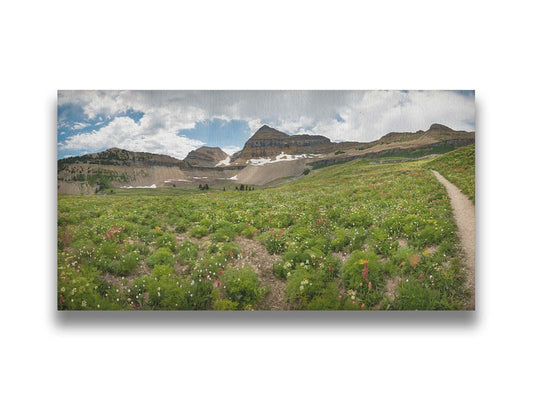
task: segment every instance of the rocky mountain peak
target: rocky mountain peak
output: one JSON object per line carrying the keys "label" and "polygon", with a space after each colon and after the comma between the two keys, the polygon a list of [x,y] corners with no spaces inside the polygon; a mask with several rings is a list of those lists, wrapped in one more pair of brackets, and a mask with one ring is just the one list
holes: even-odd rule
{"label": "rocky mountain peak", "polygon": [[183,161],[187,162],[190,166],[209,167],[214,167],[220,162],[224,160],[229,157],[223,150],[218,147],[213,147],[203,146],[199,148],[190,152]]}
{"label": "rocky mountain peak", "polygon": [[270,127],[268,125],[264,125],[255,132],[251,139],[262,139],[285,138],[290,136],[287,134]]}
{"label": "rocky mountain peak", "polygon": [[452,129],[444,125],[436,123],[435,123],[430,126],[429,130],[434,130],[449,131],[453,131]]}

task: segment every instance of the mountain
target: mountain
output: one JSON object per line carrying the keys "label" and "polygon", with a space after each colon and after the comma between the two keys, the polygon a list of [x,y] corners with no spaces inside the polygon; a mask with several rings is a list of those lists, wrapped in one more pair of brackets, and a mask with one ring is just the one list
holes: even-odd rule
{"label": "mountain", "polygon": [[311,166],[329,165],[361,158],[394,157],[414,158],[432,154],[441,154],[463,146],[469,145],[475,143],[475,132],[460,131],[456,131],[442,124],[432,124],[428,130],[424,131],[420,130],[416,132],[391,132],[374,141],[360,144],[350,149],[323,158],[319,160],[312,160],[307,163]]}
{"label": "mountain", "polygon": [[289,135],[265,125],[260,128],[245,144],[242,150],[230,156],[218,147],[202,147],[190,152],[183,161],[166,155],[143,152],[133,152],[117,148],[113,148],[97,153],[63,159],[58,161],[58,193],[91,194],[105,188],[122,187],[149,187],[182,186],[197,187],[202,183],[209,183],[209,186],[230,186],[236,183],[267,185],[274,181],[281,182],[279,178],[301,176],[306,169],[334,164],[362,158],[393,157],[414,158],[426,155],[443,153],[475,142],[475,132],[457,131],[441,124],[432,124],[427,131],[407,132],[391,132],[374,141],[365,143],[351,142],[334,143],[324,136],[314,135]]}
{"label": "mountain", "polygon": [[289,135],[272,128],[264,124],[246,143],[239,156],[240,160],[245,162],[250,159],[267,158],[275,157],[282,153],[289,155],[316,154],[323,154],[332,152],[338,149],[354,146],[358,143],[353,142],[333,143],[328,138],[318,135]]}
{"label": "mountain", "polygon": [[105,165],[146,167],[147,166],[166,166],[170,167],[177,166],[183,166],[183,161],[177,159],[166,155],[156,154],[144,152],[134,152],[117,148],[111,148],[98,153],[93,153],[80,156],[65,158],[58,161],[58,170],[60,171],[66,168],[68,165],[80,163],[85,164],[94,164]]}
{"label": "mountain", "polygon": [[227,159],[227,163],[223,164],[229,164],[229,156],[222,150],[218,147],[210,147],[204,146],[192,151],[188,154],[184,160],[188,164],[193,167],[214,167]]}

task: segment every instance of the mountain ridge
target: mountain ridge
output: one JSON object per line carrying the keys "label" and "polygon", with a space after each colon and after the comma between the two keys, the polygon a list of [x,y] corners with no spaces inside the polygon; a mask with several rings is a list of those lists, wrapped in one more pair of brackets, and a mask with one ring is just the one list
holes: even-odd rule
{"label": "mountain ridge", "polygon": [[304,134],[300,135],[290,135],[265,125],[258,129],[245,144],[242,150],[230,155],[218,147],[203,146],[192,151],[182,160],[167,155],[144,152],[135,152],[115,147],[99,152],[58,160],[58,193],[92,193],[106,187],[133,186],[191,186],[204,182],[210,185],[229,183],[227,180],[250,184],[263,184],[284,176],[298,176],[307,168],[329,165],[361,158],[391,157],[395,156],[410,157],[421,154],[430,154],[446,152],[475,142],[475,132],[456,131],[442,124],[433,124],[426,131],[406,132],[390,132],[373,142],[333,142],[325,136]]}

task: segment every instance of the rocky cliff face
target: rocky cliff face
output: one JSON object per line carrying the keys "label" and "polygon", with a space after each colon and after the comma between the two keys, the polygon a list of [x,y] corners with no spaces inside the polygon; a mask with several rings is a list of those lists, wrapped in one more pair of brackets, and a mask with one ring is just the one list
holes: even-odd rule
{"label": "rocky cliff face", "polygon": [[184,160],[188,164],[193,167],[197,166],[200,167],[214,167],[222,161],[226,160],[229,156],[222,150],[218,147],[210,147],[204,146],[190,152]]}
{"label": "rocky cliff face", "polygon": [[166,155],[155,154],[144,152],[133,152],[117,148],[111,148],[102,152],[89,154],[82,156],[66,158],[58,161],[58,169],[61,170],[65,169],[68,165],[80,163],[85,164],[111,165],[118,166],[131,166],[142,167],[155,166],[178,167],[183,166],[183,161],[177,159]]}
{"label": "rocky cliff face", "polygon": [[254,158],[267,158],[274,157],[282,153],[294,155],[301,154],[322,154],[334,151],[338,144],[332,143],[327,137],[316,135],[295,135],[291,136],[264,125],[247,141],[240,155],[240,159],[247,160]]}

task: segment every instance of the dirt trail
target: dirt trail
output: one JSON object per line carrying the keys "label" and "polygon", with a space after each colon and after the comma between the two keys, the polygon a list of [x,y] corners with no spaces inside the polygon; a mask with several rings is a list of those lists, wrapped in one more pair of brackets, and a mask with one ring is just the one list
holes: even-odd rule
{"label": "dirt trail", "polygon": [[433,173],[439,182],[444,185],[451,200],[451,205],[453,212],[454,218],[458,228],[458,233],[465,256],[466,272],[466,286],[471,292],[471,297],[465,306],[468,310],[475,310],[475,208],[473,204],[466,195],[461,192],[458,188],[436,171],[432,170]]}

